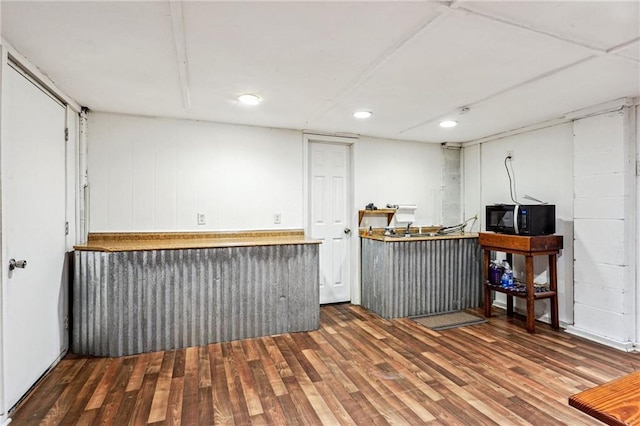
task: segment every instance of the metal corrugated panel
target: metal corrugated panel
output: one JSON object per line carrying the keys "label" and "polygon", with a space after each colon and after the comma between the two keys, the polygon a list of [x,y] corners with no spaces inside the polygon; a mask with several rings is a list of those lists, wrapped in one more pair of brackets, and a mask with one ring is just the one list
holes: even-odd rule
{"label": "metal corrugated panel", "polygon": [[418,241],[386,242],[367,239],[362,239],[362,298],[364,306],[386,318],[404,317],[446,312],[481,306],[482,302],[481,265],[481,251],[476,238],[456,238]]}
{"label": "metal corrugated panel", "polygon": [[317,329],[319,325],[318,266],[318,245],[312,244],[199,249],[120,252],[109,253],[84,251],[76,252],[76,267],[74,291],[73,351],[80,354],[115,356],[152,351],[164,350],[280,333]]}

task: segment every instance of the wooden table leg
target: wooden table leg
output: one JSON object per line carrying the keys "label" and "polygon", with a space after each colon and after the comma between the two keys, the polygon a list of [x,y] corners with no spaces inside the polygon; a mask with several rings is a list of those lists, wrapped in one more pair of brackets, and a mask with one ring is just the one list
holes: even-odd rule
{"label": "wooden table leg", "polygon": [[533,256],[526,255],[525,258],[525,266],[526,290],[527,294],[526,299],[527,303],[526,314],[526,328],[529,333],[535,333],[535,296],[533,280],[534,273],[533,268]]}
{"label": "wooden table leg", "polygon": [[514,313],[514,299],[512,295],[507,294],[506,296],[507,308],[507,314],[509,317],[513,317]]}
{"label": "wooden table leg", "polygon": [[491,291],[486,283],[488,282],[489,274],[490,252],[489,250],[483,250],[484,254],[483,284],[484,292],[484,313],[485,317],[491,317],[491,306],[492,302],[491,297]]}
{"label": "wooden table leg", "polygon": [[557,286],[557,254],[552,254],[548,256],[549,258],[549,268],[550,290],[554,292],[554,296],[550,298],[551,312],[551,324],[554,329],[559,329],[558,307]]}

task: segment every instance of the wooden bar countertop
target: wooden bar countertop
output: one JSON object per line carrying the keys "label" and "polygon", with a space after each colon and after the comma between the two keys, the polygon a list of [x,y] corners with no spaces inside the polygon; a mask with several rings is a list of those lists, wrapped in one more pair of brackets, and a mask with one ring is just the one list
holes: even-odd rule
{"label": "wooden bar countertop", "polygon": [[257,231],[230,231],[208,232],[148,232],[94,233],[89,234],[87,243],[74,246],[75,251],[97,251],[110,252],[183,249],[238,247],[281,245],[318,244],[322,241],[305,237],[303,230],[259,230]]}
{"label": "wooden bar countertop", "polygon": [[432,240],[458,239],[471,238],[478,238],[478,233],[455,233],[439,235],[436,233],[439,228],[435,227],[432,229],[424,227],[422,229],[422,233],[420,233],[418,228],[410,228],[410,236],[405,236],[404,229],[396,228],[396,235],[384,235],[384,230],[378,229],[374,229],[371,236],[366,229],[360,229],[360,237],[363,238],[385,242],[406,242]]}

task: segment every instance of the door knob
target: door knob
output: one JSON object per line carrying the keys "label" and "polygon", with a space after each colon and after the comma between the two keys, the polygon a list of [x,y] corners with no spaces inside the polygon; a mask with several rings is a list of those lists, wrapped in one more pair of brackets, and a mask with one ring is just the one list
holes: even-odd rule
{"label": "door knob", "polygon": [[350,228],[344,228],[344,233],[347,235],[349,235],[351,232]]}
{"label": "door knob", "polygon": [[25,260],[16,260],[12,258],[9,262],[9,270],[11,271],[17,268],[21,268],[22,269],[26,268],[27,264],[27,261]]}

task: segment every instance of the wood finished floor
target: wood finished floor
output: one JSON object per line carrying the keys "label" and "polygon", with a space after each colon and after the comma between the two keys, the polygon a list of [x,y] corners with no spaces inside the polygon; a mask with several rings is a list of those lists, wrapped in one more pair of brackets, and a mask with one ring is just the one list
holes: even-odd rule
{"label": "wood finished floor", "polygon": [[405,424],[474,425],[478,424],[587,425],[600,423],[568,405],[568,396],[640,369],[640,354],[617,351],[550,328],[538,322],[536,335],[526,334],[521,320],[508,318],[501,310],[485,324],[434,332],[408,319],[384,320],[361,307],[343,304],[321,307],[321,329],[312,332],[288,334],[191,348],[116,358],[98,358],[67,355],[14,412],[12,425],[43,424],[83,425],[96,424],[132,425],[159,424],[207,425],[214,424],[329,424]]}

